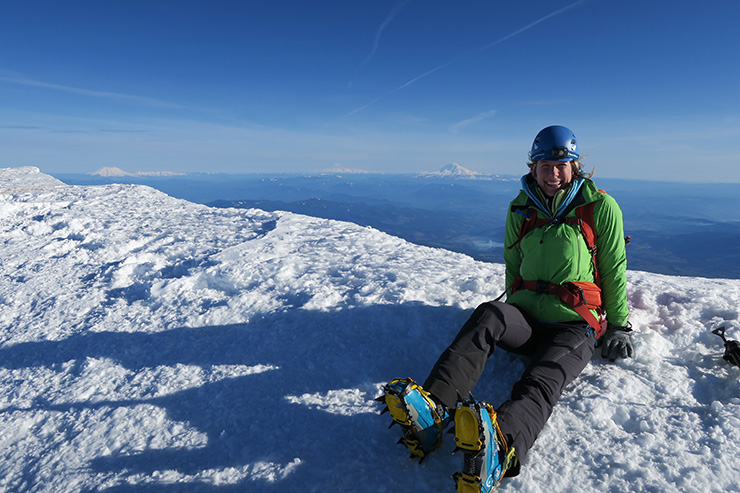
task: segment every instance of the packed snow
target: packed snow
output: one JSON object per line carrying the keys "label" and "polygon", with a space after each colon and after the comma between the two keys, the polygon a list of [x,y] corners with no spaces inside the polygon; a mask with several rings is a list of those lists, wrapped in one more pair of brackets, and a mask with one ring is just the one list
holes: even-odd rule
{"label": "packed snow", "polygon": [[[144,491],[369,491],[455,491],[451,476],[462,463],[449,440],[419,466],[396,442],[399,433],[374,400],[381,385],[394,377],[423,378],[475,306],[503,291],[504,266],[476,261],[464,255],[418,246],[367,227],[287,213],[212,208],[183,201],[139,185],[68,186],[32,168],[0,169],[0,492]],[[517,478],[503,480],[501,492],[674,492],[740,491],[740,369],[722,361],[723,345],[710,328],[739,321],[740,281],[666,276],[630,270],[628,288],[637,357],[610,363],[596,355],[581,377],[568,388]],[[476,397],[500,405],[525,365],[524,359],[499,351],[493,356],[475,392]],[[740,339],[737,324],[726,332],[729,338]]]}

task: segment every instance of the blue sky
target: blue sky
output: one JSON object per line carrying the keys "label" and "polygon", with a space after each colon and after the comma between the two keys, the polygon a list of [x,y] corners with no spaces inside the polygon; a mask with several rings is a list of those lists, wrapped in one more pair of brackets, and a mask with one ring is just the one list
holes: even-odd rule
{"label": "blue sky", "polygon": [[740,1],[595,0],[569,1],[347,1],[52,1],[4,2],[0,19],[0,167],[37,166],[47,173],[92,171],[107,165],[135,171],[309,172],[336,168],[386,172],[432,171],[454,161],[479,172],[521,174],[533,136],[544,126],[562,123],[576,132],[587,166],[596,168],[596,176],[691,181],[740,182],[740,110],[738,49],[740,45]]}

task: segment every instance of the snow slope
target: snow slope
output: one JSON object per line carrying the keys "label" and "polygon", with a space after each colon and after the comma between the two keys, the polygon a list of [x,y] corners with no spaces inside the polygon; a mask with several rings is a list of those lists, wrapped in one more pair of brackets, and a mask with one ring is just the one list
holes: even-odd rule
{"label": "snow slope", "polygon": [[[268,491],[454,491],[450,475],[460,467],[460,457],[450,455],[450,440],[420,466],[408,459],[374,400],[381,384],[398,375],[422,379],[476,305],[503,290],[503,267],[442,250],[417,246],[370,228],[287,213],[211,208],[172,198],[147,187],[128,185],[69,187],[33,168],[0,169],[0,491],[68,492],[87,491]],[[679,491],[683,492],[740,491],[740,369],[724,363],[720,341],[708,328],[739,319],[740,281],[673,277],[630,271],[628,287],[637,358],[610,364],[597,357],[564,395],[519,477],[502,482],[501,492]],[[501,351],[492,358],[475,394],[495,404],[502,403],[525,361]],[[740,339],[738,328],[728,330],[728,337]]]}

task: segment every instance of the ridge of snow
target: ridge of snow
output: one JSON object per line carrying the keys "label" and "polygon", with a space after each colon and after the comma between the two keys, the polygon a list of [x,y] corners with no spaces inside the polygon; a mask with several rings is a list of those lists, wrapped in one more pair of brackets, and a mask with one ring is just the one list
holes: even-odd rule
{"label": "ridge of snow", "polygon": [[[421,381],[477,304],[496,297],[504,288],[504,267],[442,250],[418,246],[367,227],[281,212],[211,208],[177,199],[138,185],[66,186],[29,168],[0,170],[0,382],[0,490],[42,492],[115,490],[198,491],[232,486],[251,491],[350,490],[454,490],[450,475],[460,469],[460,455],[451,456],[451,440],[418,467],[395,442],[399,436],[373,400],[384,382],[405,375]],[[629,271],[628,291],[637,357],[608,364],[597,356],[564,394],[518,477],[503,481],[500,492],[682,491],[737,491],[740,447],[740,369],[723,362],[721,341],[706,328],[739,320],[740,281],[676,277]],[[526,364],[522,358],[497,350],[475,390],[475,395],[498,406]]]}
{"label": "ridge of snow", "polygon": [[11,194],[60,186],[64,185],[62,182],[48,175],[41,173],[38,167],[27,166],[29,167],[7,168],[0,168],[0,193]]}

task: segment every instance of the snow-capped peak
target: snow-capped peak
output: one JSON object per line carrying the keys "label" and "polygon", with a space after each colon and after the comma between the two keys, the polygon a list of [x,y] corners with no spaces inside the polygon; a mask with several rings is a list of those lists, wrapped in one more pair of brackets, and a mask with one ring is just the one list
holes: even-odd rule
{"label": "snow-capped peak", "polygon": [[467,179],[491,179],[492,176],[470,170],[457,163],[452,163],[443,167],[439,170],[435,172],[426,172],[421,174],[421,176],[429,178],[444,178]]}
{"label": "snow-capped peak", "polygon": [[117,167],[103,167],[91,173],[91,175],[105,177],[114,177],[133,176],[133,174],[125,171]]}

